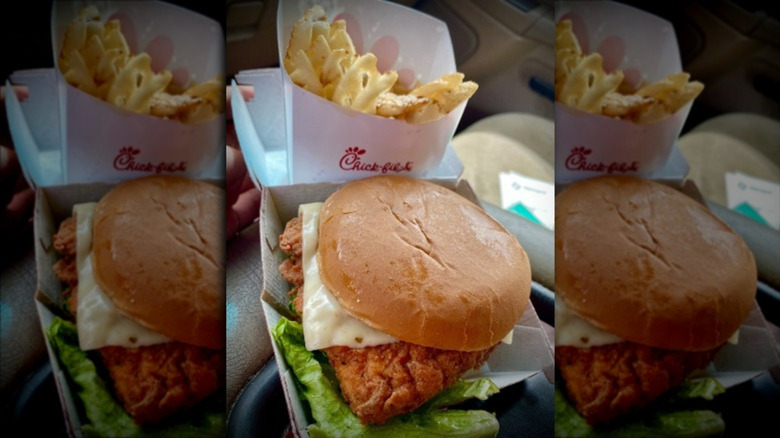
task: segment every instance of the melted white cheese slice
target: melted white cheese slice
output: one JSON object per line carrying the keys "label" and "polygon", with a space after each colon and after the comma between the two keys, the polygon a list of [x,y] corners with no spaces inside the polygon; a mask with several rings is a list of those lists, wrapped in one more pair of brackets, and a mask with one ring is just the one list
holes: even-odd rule
{"label": "melted white cheese slice", "polygon": [[169,338],[146,328],[121,313],[115,304],[103,291],[97,283],[93,275],[92,256],[91,248],[92,244],[92,230],[93,214],[97,203],[75,204],[73,211],[77,218],[77,267],[78,273],[77,316],[77,326],[80,348],[85,351],[110,346],[135,347],[170,342]]}
{"label": "melted white cheese slice", "polygon": [[623,339],[611,333],[605,331],[591,324],[573,312],[564,304],[562,299],[555,299],[555,342],[556,346],[571,346],[582,348],[621,342]]}
{"label": "melted white cheese slice", "polygon": [[320,279],[317,248],[318,244],[318,230],[322,203],[300,204],[299,211],[302,215],[302,254],[302,267],[304,275],[303,298],[303,326],[306,348],[311,351],[334,346],[345,346],[356,348],[393,343],[396,339],[367,325],[346,312]]}
{"label": "melted white cheese slice", "polygon": [[507,335],[500,341],[505,344],[511,345],[513,340],[513,336],[514,328],[507,333]]}
{"label": "melted white cheese slice", "polygon": [[[624,340],[613,334],[603,330],[586,321],[568,308],[565,304],[562,299],[555,299],[555,342],[556,346],[571,346],[580,348],[584,348],[621,342]],[[738,329],[731,337],[728,342],[732,344],[737,344],[739,332]]]}

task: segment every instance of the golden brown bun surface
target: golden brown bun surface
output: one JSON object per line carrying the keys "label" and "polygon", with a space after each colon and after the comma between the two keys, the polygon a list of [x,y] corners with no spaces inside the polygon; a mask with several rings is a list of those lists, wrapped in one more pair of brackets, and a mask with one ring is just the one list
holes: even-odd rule
{"label": "golden brown bun surface", "polygon": [[319,232],[320,271],[322,279],[346,311],[371,326],[403,341],[435,348],[466,351],[485,349],[499,342],[515,325],[529,300],[531,275],[528,257],[515,238],[480,208],[454,192],[429,182],[397,176],[378,176],[348,183],[328,198],[323,206]]}
{"label": "golden brown bun surface", "polygon": [[224,289],[224,231],[223,222],[224,190],[207,183],[174,176],[154,176],[122,183],[101,199],[95,211],[93,227],[93,263],[96,280],[121,311],[138,322],[177,341],[209,348],[224,349],[225,318]]}
{"label": "golden brown bun surface", "polygon": [[708,350],[723,344],[740,326],[753,306],[757,279],[756,265],[752,254],[742,239],[702,205],[674,189],[655,182],[622,176],[607,176],[582,181],[567,188],[556,197],[555,263],[557,296],[573,311],[595,325],[630,341],[659,348],[692,351]]}

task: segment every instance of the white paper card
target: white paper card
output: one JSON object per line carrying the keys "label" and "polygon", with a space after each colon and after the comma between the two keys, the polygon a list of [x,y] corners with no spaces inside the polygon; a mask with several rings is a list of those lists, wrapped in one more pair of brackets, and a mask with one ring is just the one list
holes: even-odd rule
{"label": "white paper card", "polygon": [[775,229],[780,231],[780,184],[746,175],[739,172],[725,173],[727,207]]}
{"label": "white paper card", "polygon": [[500,184],[501,207],[518,214],[551,230],[554,230],[554,220],[555,192],[554,185],[546,182],[524,176],[514,172],[501,172],[499,176]]}

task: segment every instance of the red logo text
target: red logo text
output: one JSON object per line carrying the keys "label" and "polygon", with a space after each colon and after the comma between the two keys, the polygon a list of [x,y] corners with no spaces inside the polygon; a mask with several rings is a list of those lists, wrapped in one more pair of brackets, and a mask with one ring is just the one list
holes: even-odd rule
{"label": "red logo text", "polygon": [[357,147],[349,147],[339,161],[339,167],[344,170],[355,171],[381,172],[383,174],[391,173],[411,172],[413,169],[413,161],[401,162],[387,162],[383,164],[375,162],[363,162],[360,157],[365,154],[366,151]]}
{"label": "red logo text", "polygon": [[584,147],[575,147],[565,161],[565,168],[574,171],[587,171],[604,172],[611,174],[616,172],[621,173],[634,172],[638,172],[638,163],[634,161],[630,163],[626,162],[613,162],[609,163],[597,162],[589,162],[586,156],[591,154],[592,150]]}
{"label": "red logo text", "polygon": [[136,161],[136,157],[142,151],[131,146],[121,147],[118,154],[113,161],[113,166],[116,170],[123,171],[134,171],[147,172],[159,174],[165,172],[171,173],[178,172],[182,172],[186,171],[186,161],[176,162],[160,162],[156,163],[150,162],[140,162]]}

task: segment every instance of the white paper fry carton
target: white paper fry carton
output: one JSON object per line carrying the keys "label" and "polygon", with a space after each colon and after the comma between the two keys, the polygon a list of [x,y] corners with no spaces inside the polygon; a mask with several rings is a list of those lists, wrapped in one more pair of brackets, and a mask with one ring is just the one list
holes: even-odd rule
{"label": "white paper fry carton", "polygon": [[[221,114],[202,122],[189,124],[131,112],[94,97],[67,83],[57,67],[53,75],[55,95],[47,98],[57,103],[59,165],[62,176],[56,182],[65,184],[98,181],[116,181],[154,174],[169,173],[197,177],[209,176],[224,160],[223,144],[224,118]],[[213,20],[177,6],[161,2],[54,2],[51,19],[53,57],[56,65],[68,25],[85,5],[97,6],[103,20],[119,19],[121,30],[133,54],[144,52],[151,54],[153,71],[170,70],[173,77],[172,81],[183,87],[209,80],[224,74],[224,38],[220,25]],[[25,111],[26,118],[37,117],[39,113]],[[26,74],[22,73],[14,76],[24,83]],[[31,97],[40,90],[30,88]],[[38,148],[47,149],[39,143]]]}
{"label": "white paper fry carton", "polygon": [[[682,129],[692,104],[688,103],[675,113],[655,123],[641,124],[584,112],[555,102],[555,170],[557,182],[564,183],[604,174],[623,174],[650,177],[663,168],[669,159],[675,142]],[[660,80],[673,73],[683,72],[675,33],[672,24],[656,16],[616,2],[596,1],[556,2],[556,21],[571,19],[583,53],[601,53],[605,61],[605,69],[611,72],[613,68],[623,71],[628,82],[635,86]],[[685,175],[676,175],[681,180]]]}
{"label": "white paper fry carton", "polygon": [[[269,332],[273,330],[283,315],[290,314],[287,309],[289,285],[279,272],[279,267],[285,257],[280,248],[278,240],[287,222],[298,215],[298,206],[303,203],[322,202],[341,186],[336,183],[317,183],[275,187],[266,187],[263,192],[260,216],[260,234],[263,281],[263,307]],[[500,344],[482,369],[464,376],[469,378],[488,377],[501,388],[520,382],[540,372],[552,379],[554,365],[550,347],[534,308],[530,302],[514,329],[512,344]],[[273,342],[274,351],[294,434],[298,436],[308,436],[306,428],[310,424],[302,397],[298,392],[294,376],[277,345]],[[436,181],[476,203],[476,197],[467,182]]]}
{"label": "white paper fry carton", "polygon": [[[293,83],[283,68],[281,73],[288,166],[291,183],[350,180],[380,174],[396,173],[411,176],[427,176],[439,166],[465,108],[466,101],[439,120],[419,125],[350,110],[307,91]],[[329,21],[345,19],[349,33],[359,54],[371,52],[377,56],[379,71],[394,70],[398,72],[400,82],[408,87],[433,80],[444,74],[457,72],[450,36],[446,24],[432,17],[409,8],[388,2],[373,0],[338,0],[321,2]],[[277,33],[280,59],[284,59],[293,26],[309,7],[319,2],[317,1],[280,2],[277,18]]]}

